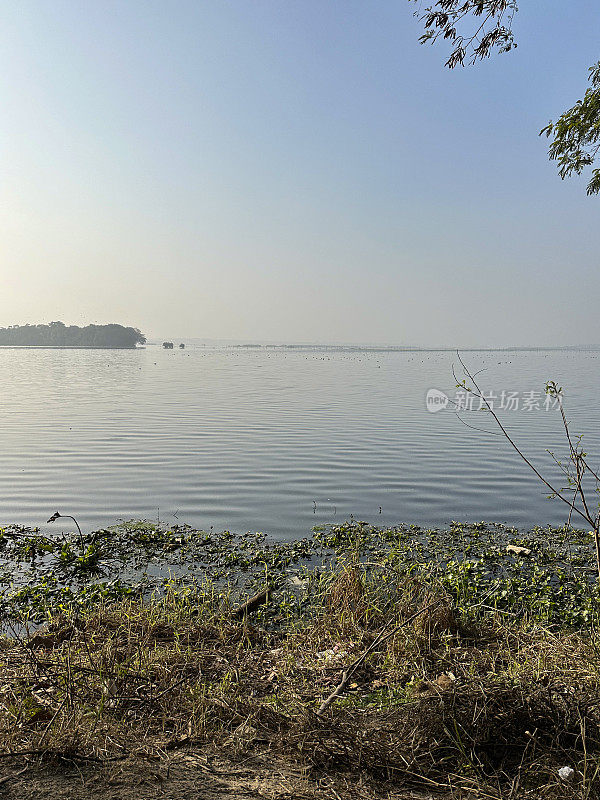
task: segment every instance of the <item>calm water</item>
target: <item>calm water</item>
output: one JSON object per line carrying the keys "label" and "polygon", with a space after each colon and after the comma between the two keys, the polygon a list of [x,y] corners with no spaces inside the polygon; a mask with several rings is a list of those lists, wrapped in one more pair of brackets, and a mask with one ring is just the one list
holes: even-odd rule
{"label": "calm water", "polygon": [[[502,438],[465,427],[450,410],[432,414],[425,409],[425,393],[432,387],[447,391],[453,399],[456,391],[451,369],[456,355],[446,352],[368,352],[357,350],[294,350],[188,346],[185,351],[167,351],[153,346],[137,351],[113,351],[0,349],[1,422],[0,475],[0,522],[40,525],[56,510],[75,515],[84,526],[101,527],[132,517],[185,522],[204,528],[262,531],[283,537],[305,536],[314,524],[356,517],[378,523],[406,522],[439,525],[454,519],[500,521],[522,526],[564,522],[565,514],[557,500],[552,502]],[[546,379],[555,379],[567,388],[566,401],[574,431],[585,432],[588,452],[600,455],[599,352],[536,352],[465,352],[472,369],[486,369],[478,378],[484,391],[517,391],[522,406],[526,392],[542,392]],[[558,413],[535,410],[504,413],[504,419],[526,451],[541,465],[550,463],[546,448],[565,454]],[[470,414],[466,421],[493,430],[485,414]]]}

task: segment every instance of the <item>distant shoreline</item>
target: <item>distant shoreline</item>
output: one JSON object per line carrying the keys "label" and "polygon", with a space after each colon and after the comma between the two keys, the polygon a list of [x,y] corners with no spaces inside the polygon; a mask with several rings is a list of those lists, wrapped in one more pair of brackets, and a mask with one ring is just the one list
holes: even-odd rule
{"label": "distant shoreline", "polygon": [[62,322],[56,321],[48,324],[26,325],[18,325],[0,328],[0,347],[7,347],[77,349],[135,349],[136,345],[142,345],[146,343],[146,337],[139,329],[114,323],[101,325],[93,324],[82,327],[74,325],[66,325]]}
{"label": "distant shoreline", "polygon": [[[427,347],[383,345],[379,346],[371,345],[318,344],[243,344],[224,342],[207,342],[188,340],[188,345],[205,348],[244,350],[285,350],[310,351],[314,350],[360,352],[370,352],[374,353],[385,352],[393,353],[398,352],[404,353],[473,352],[600,352],[600,345],[542,346],[467,347]],[[147,345],[154,346],[159,346],[160,342],[150,341]]]}
{"label": "distant shoreline", "polygon": [[145,346],[131,346],[127,345],[123,346],[106,346],[84,345],[8,345],[0,344],[0,349],[13,349],[36,350],[46,349],[57,350],[146,350]]}

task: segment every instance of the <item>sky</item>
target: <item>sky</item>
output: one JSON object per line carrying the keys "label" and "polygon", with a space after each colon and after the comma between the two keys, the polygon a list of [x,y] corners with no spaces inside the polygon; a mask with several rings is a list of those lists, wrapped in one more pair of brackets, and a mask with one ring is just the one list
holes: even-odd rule
{"label": "sky", "polygon": [[0,2],[0,326],[61,320],[69,324],[117,322],[137,326],[150,337],[292,342],[333,342],[431,346],[569,345],[599,343],[600,255],[600,198],[586,198],[584,178],[561,181],[538,132],[584,94],[589,67],[600,58],[600,10],[593,0],[529,0],[514,19],[518,50],[465,69],[446,70],[447,47],[419,45],[420,25],[408,0],[125,0],[96,3],[68,0]]}

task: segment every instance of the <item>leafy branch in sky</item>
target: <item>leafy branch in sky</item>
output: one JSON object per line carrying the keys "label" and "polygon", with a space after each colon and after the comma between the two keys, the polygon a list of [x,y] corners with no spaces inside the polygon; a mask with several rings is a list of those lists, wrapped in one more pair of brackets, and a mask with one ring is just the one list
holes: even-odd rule
{"label": "leafy branch in sky", "polygon": [[[559,174],[562,179],[575,174],[580,175],[585,168],[593,164],[600,149],[600,61],[590,71],[590,86],[582,99],[558,118],[556,122],[550,122],[540,133],[553,138],[548,151],[550,159],[557,161]],[[588,195],[600,193],[600,168],[595,168],[587,187]]]}
{"label": "leafy branch in sky", "polygon": [[517,46],[512,31],[512,20],[518,8],[515,0],[438,0],[432,5],[417,12],[425,28],[425,33],[418,39],[422,43],[435,43],[438,39],[449,40],[452,46],[452,50],[446,64],[450,69],[466,63],[473,64],[478,60],[486,58],[495,50],[501,53],[510,51]]}
{"label": "leafy branch in sky", "polygon": [[[434,43],[441,39],[449,42],[452,48],[445,65],[452,69],[457,66],[472,65],[496,52],[505,53],[517,47],[512,30],[513,19],[518,9],[516,0],[438,0],[423,9],[420,0],[409,0],[420,4],[416,13],[424,27],[425,31],[418,41],[422,43]],[[583,98],[558,118],[556,122],[550,122],[540,133],[552,139],[548,152],[550,159],[557,162],[559,175],[563,179],[574,174],[579,175],[596,161],[600,148],[600,61],[590,71],[590,85]],[[600,168],[592,170],[592,176],[587,186],[588,195],[600,193]]]}

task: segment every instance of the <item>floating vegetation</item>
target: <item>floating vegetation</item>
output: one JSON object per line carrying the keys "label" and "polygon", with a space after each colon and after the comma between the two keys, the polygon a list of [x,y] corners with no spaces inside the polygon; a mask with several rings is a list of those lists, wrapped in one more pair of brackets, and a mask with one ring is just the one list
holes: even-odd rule
{"label": "floating vegetation", "polygon": [[568,528],[536,527],[525,533],[500,524],[454,522],[444,530],[405,525],[382,528],[352,519],[343,524],[315,528],[310,538],[290,542],[276,541],[260,533],[203,532],[186,525],[163,526],[145,521],[133,521],[90,533],[43,535],[39,530],[10,526],[0,529],[0,602],[5,616],[28,614],[31,621],[41,621],[54,610],[132,596],[144,597],[174,585],[187,587],[209,580],[224,593],[242,597],[268,585],[272,590],[270,604],[259,613],[277,620],[311,606],[311,592],[323,572],[350,559],[363,563],[366,569],[375,573],[391,569],[403,576],[436,583],[448,593],[460,613],[473,619],[496,614],[525,615],[547,624],[565,624],[576,627],[587,624],[600,607],[600,597],[595,580],[593,539],[587,532]]}
{"label": "floating vegetation", "polygon": [[477,618],[491,614],[525,615],[546,624],[586,625],[600,608],[600,594],[598,590],[593,536],[585,531],[569,528],[535,527],[526,533],[497,523],[453,523],[445,530],[422,528],[416,525],[381,528],[362,522],[351,521],[342,525],[315,529],[315,540],[339,554],[355,551],[362,560],[392,565],[403,574],[437,582],[447,591],[462,614]]}
{"label": "floating vegetation", "polygon": [[29,620],[39,622],[55,610],[78,606],[87,607],[96,602],[133,595],[146,596],[176,582],[180,585],[193,585],[208,578],[221,586],[224,590],[248,591],[262,581],[274,586],[285,585],[290,567],[313,560],[316,552],[315,543],[308,539],[291,542],[273,542],[261,533],[238,535],[225,531],[219,533],[199,531],[183,524],[167,527],[144,521],[132,521],[86,534],[45,536],[38,529],[10,526],[0,529],[0,602],[5,616],[28,614]]}

